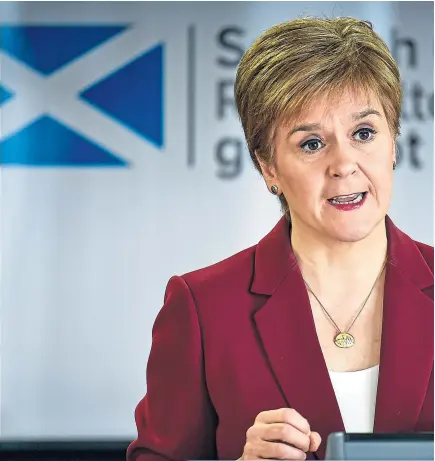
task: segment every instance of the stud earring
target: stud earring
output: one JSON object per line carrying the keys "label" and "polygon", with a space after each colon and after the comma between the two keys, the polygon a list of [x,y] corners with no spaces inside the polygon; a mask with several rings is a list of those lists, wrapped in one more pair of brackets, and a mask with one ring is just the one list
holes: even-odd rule
{"label": "stud earring", "polygon": [[277,195],[279,190],[277,186],[275,185],[271,186],[271,190],[270,188],[272,194],[275,195]]}
{"label": "stud earring", "polygon": [[393,164],[393,170],[397,169],[396,168],[396,161],[394,161]]}

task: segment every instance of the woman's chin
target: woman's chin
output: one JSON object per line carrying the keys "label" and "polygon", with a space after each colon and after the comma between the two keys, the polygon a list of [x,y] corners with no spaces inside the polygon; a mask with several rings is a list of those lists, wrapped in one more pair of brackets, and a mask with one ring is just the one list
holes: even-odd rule
{"label": "woman's chin", "polygon": [[351,243],[363,240],[372,234],[376,228],[380,220],[374,220],[373,217],[364,220],[358,219],[345,219],[334,222],[327,226],[329,236],[338,241]]}
{"label": "woman's chin", "polygon": [[361,228],[357,228],[355,229],[343,229],[337,232],[332,233],[331,237],[338,241],[346,243],[352,243],[357,242],[363,240],[369,236],[371,232]]}

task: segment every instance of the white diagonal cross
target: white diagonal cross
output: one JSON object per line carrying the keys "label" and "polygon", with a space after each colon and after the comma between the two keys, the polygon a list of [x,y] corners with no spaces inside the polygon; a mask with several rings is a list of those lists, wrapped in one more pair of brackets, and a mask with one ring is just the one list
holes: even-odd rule
{"label": "white diagonal cross", "polygon": [[[63,67],[50,76],[44,76],[17,60],[4,53],[0,53],[1,65],[1,81],[16,94],[10,101],[6,101],[1,110],[0,140],[17,132],[43,115],[49,115],[128,162],[134,160],[131,152],[143,150],[150,147],[147,142],[131,131],[78,97],[79,93],[89,86],[125,65],[157,44],[154,40],[150,40],[142,27],[135,27],[122,32],[101,45]],[[129,145],[129,152],[124,148]]]}

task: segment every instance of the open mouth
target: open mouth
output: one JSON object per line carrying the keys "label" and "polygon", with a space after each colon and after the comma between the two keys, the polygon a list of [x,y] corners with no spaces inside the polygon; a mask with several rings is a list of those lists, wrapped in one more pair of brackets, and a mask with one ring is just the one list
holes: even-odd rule
{"label": "open mouth", "polygon": [[333,204],[339,205],[350,204],[354,204],[359,202],[362,201],[367,193],[367,191],[363,192],[355,193],[352,194],[335,196],[331,198],[328,199],[329,202]]}

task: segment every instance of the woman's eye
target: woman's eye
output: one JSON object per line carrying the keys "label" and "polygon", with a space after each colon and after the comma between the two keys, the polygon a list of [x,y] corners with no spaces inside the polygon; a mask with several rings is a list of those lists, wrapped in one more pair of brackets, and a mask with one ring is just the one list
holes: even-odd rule
{"label": "woman's eye", "polygon": [[[365,127],[356,131],[351,135],[359,142],[368,142],[372,140],[377,132],[371,128]],[[303,151],[307,153],[315,153],[325,146],[320,139],[311,139],[300,145],[300,146]]]}
{"label": "woman's eye", "polygon": [[362,142],[370,141],[373,137],[374,134],[376,134],[376,131],[370,128],[362,128],[353,133],[353,136],[356,137],[356,140]]}
{"label": "woman's eye", "polygon": [[302,150],[309,153],[315,152],[319,150],[323,145],[323,144],[320,140],[316,139],[311,139],[302,144],[301,145]]}

